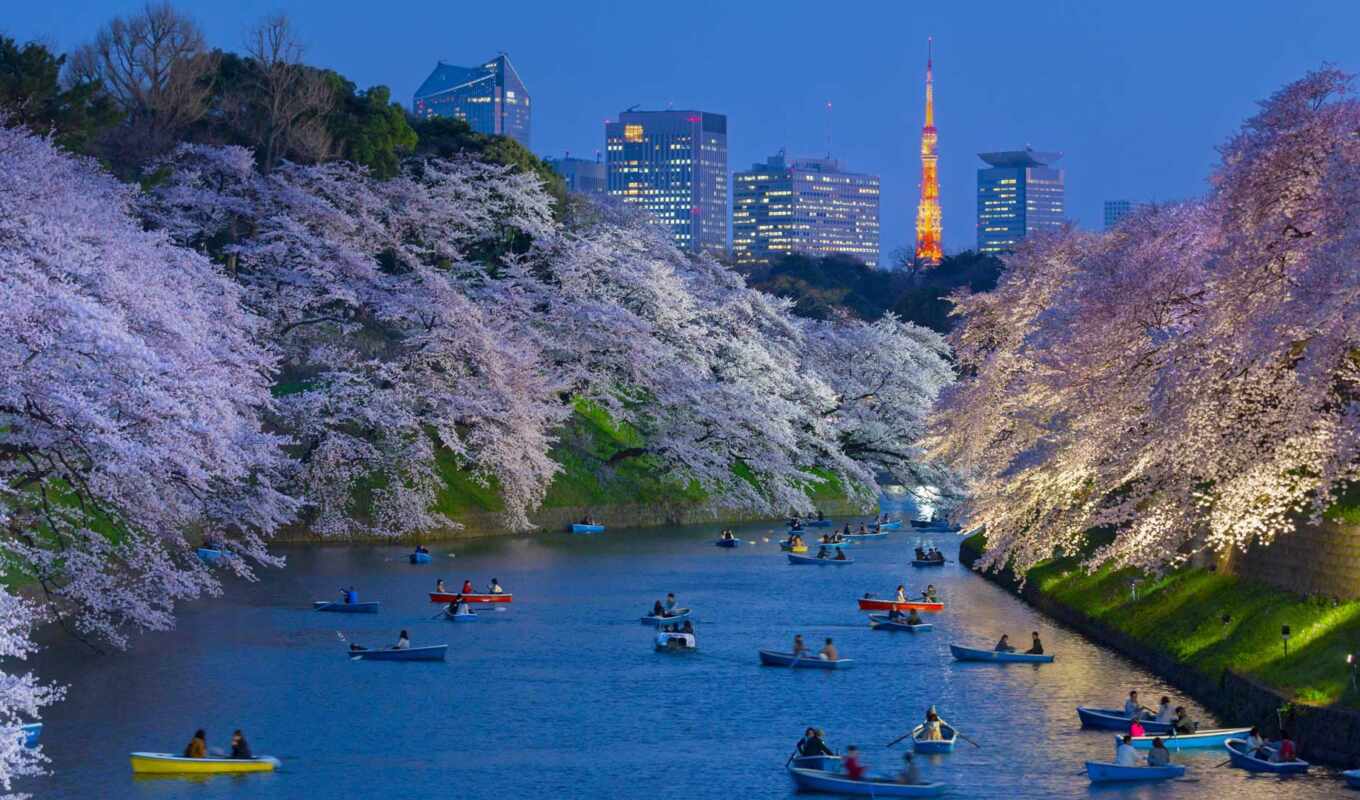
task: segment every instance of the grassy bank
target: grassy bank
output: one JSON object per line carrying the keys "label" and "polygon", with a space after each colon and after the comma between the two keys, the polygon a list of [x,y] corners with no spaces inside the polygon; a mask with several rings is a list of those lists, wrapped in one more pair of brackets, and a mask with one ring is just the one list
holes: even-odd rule
{"label": "grassy bank", "polygon": [[[1299,596],[1256,582],[1200,568],[1182,568],[1159,577],[1107,566],[1088,575],[1074,557],[1048,561],[1030,570],[1026,576],[1034,591],[1127,636],[1150,650],[1162,653],[1215,681],[1227,667],[1306,704],[1360,708],[1360,694],[1351,689],[1346,654],[1360,650],[1360,601],[1342,603]],[[1291,627],[1287,657],[1280,637],[1283,624]],[[969,539],[967,545],[981,552],[985,545],[981,533]]]}

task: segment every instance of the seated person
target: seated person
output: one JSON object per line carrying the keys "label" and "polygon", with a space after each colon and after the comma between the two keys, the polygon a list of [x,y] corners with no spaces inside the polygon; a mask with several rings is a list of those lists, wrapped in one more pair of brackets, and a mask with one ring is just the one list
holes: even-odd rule
{"label": "seated person", "polygon": [[1013,652],[1017,649],[1009,643],[1008,636],[1009,635],[1003,634],[994,649],[997,652]]}
{"label": "seated person", "polygon": [[828,747],[821,736],[821,732],[814,728],[807,728],[803,737],[796,745],[797,754],[802,757],[819,756],[835,756],[834,752]]}
{"label": "seated person", "polygon": [[867,771],[867,769],[860,760],[859,752],[856,746],[852,745],[847,748],[846,753],[842,761],[842,766],[847,777],[851,780],[858,781],[863,779]]}
{"label": "seated person", "polygon": [[665,616],[665,610],[660,600],[656,600],[651,612],[651,616],[657,617],[661,617]]}
{"label": "seated person", "polygon": [[1166,766],[1171,763],[1170,754],[1160,737],[1155,737],[1153,741],[1152,747],[1147,758],[1148,765],[1153,767]]}
{"label": "seated person", "polygon": [[1194,733],[1197,728],[1197,724],[1190,720],[1185,708],[1182,706],[1176,708],[1173,723],[1173,728],[1177,734],[1189,734]]}
{"label": "seated person", "polygon": [[1039,635],[1036,631],[1032,633],[1032,643],[1031,648],[1026,651],[1026,654],[1037,655],[1042,655],[1044,651]]}
{"label": "seated person", "polygon": [[921,624],[924,622],[915,608],[911,608],[906,619],[906,624],[915,625]]}
{"label": "seated person", "polygon": [[836,552],[835,560],[843,561],[848,559],[847,558],[844,552],[841,548],[837,547]]}
{"label": "seated person", "polygon": [[496,578],[493,578],[489,588],[489,593],[496,594],[504,593],[504,590],[501,586]]}
{"label": "seated person", "polygon": [[904,765],[903,769],[896,777],[897,783],[905,785],[914,785],[922,783],[919,772],[911,752],[906,752],[904,755]]}
{"label": "seated person", "polygon": [[824,545],[820,547],[816,557],[819,559],[824,559],[828,558],[829,554],[827,546]]}
{"label": "seated person", "polygon": [[838,660],[838,652],[833,643],[831,637],[826,638],[824,647],[819,652],[819,657],[824,660],[830,661],[834,661]]}

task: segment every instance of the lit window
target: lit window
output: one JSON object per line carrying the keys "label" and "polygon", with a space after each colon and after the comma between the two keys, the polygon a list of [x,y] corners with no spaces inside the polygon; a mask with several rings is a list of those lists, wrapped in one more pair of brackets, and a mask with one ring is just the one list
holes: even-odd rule
{"label": "lit window", "polygon": [[643,126],[639,124],[625,124],[624,138],[626,142],[643,142]]}

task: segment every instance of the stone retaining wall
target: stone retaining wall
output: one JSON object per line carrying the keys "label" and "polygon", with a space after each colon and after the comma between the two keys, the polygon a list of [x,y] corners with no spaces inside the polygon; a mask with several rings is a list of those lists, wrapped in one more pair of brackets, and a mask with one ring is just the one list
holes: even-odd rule
{"label": "stone retaining wall", "polygon": [[[982,576],[1006,588],[1045,614],[1135,661],[1163,678],[1213,712],[1228,726],[1259,725],[1268,735],[1277,732],[1280,726],[1277,711],[1288,704],[1290,709],[1283,717],[1283,721],[1299,744],[1302,756],[1315,762],[1351,768],[1360,762],[1360,713],[1349,710],[1300,704],[1272,689],[1229,669],[1216,676],[1207,675],[1191,668],[1168,654],[1152,650],[1128,636],[1041,593],[1033,583],[1021,589],[1014,573],[1008,569],[1002,572],[979,572]],[[965,541],[960,545],[959,562],[971,568],[981,554]]]}
{"label": "stone retaining wall", "polygon": [[1294,532],[1279,538],[1269,546],[1254,544],[1245,552],[1231,551],[1220,561],[1220,568],[1232,574],[1255,580],[1302,595],[1319,595],[1347,600],[1360,598],[1360,527],[1324,522],[1316,525],[1302,525]]}

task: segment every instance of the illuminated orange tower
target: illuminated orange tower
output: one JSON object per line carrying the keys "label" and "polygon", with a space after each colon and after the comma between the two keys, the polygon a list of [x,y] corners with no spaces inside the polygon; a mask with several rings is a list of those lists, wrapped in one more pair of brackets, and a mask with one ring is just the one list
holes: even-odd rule
{"label": "illuminated orange tower", "polygon": [[917,212],[915,257],[918,263],[929,265],[937,265],[942,257],[942,215],[939,200],[939,190],[937,166],[937,132],[934,124],[933,103],[933,37],[928,39],[928,54],[925,89],[925,116],[921,139],[921,159],[922,167],[921,194]]}

